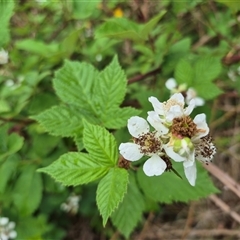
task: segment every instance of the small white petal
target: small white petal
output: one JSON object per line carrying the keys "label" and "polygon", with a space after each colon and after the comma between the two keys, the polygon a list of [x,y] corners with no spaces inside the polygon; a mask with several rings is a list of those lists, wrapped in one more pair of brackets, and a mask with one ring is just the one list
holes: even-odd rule
{"label": "small white petal", "polygon": [[196,164],[194,161],[194,164],[192,166],[188,167],[184,167],[184,169],[185,175],[189,182],[192,186],[195,186],[196,177],[197,173]]}
{"label": "small white petal", "polygon": [[196,135],[193,137],[193,141],[197,139],[201,138],[205,136],[209,133],[209,128],[206,122],[206,115],[204,113],[196,115],[194,119],[193,118],[193,122],[197,125],[197,129],[201,130],[199,131],[198,131]]}
{"label": "small white petal", "polygon": [[13,239],[17,237],[17,232],[15,231],[11,231],[9,234],[9,238]]}
{"label": "small white petal", "polygon": [[175,118],[182,117],[183,115],[183,110],[181,106],[179,105],[174,105],[173,107],[172,105],[166,115],[166,120],[169,122],[173,122],[171,121]]}
{"label": "small white petal", "polygon": [[158,114],[154,111],[150,111],[149,110],[147,119],[148,121],[155,130],[157,130],[157,132],[161,134],[165,134],[168,133],[169,129],[165,126],[163,125],[161,120]]}
{"label": "small white petal", "polygon": [[128,120],[128,128],[129,132],[133,137],[138,138],[140,135],[145,134],[149,132],[150,128],[146,120],[143,118],[136,116],[132,117]]}
{"label": "small white petal", "polygon": [[167,167],[166,163],[157,155],[154,155],[146,161],[143,166],[143,170],[146,175],[149,176],[158,176],[162,174],[165,170]]}
{"label": "small white petal", "polygon": [[188,107],[185,108],[184,113],[185,115],[189,116],[192,112],[196,105],[195,103],[195,99],[191,99],[193,100],[190,100]]}
{"label": "small white petal", "polygon": [[9,221],[10,220],[6,217],[1,217],[0,220],[0,225],[6,225]]}
{"label": "small white petal", "polygon": [[177,87],[177,83],[175,79],[173,78],[171,78],[167,80],[165,84],[166,88],[170,90],[172,90]]}
{"label": "small white petal", "polygon": [[205,104],[205,100],[203,98],[197,97],[195,99],[195,105],[198,106],[203,106]]}
{"label": "small white petal", "polygon": [[8,229],[14,229],[16,225],[15,222],[9,222],[8,225]]}
{"label": "small white petal", "polygon": [[0,64],[6,64],[8,61],[8,52],[2,49],[0,52]]}
{"label": "small white petal", "polygon": [[175,95],[174,93],[168,101],[173,100],[177,101],[178,103],[184,106],[184,98],[182,94],[180,93],[175,93]]}
{"label": "small white petal", "polygon": [[181,156],[175,152],[173,151],[173,147],[171,146],[163,145],[163,147],[167,155],[172,159],[177,162],[183,162],[187,159]]}
{"label": "small white petal", "polygon": [[130,161],[136,161],[140,159],[144,154],[140,152],[139,146],[137,144],[133,143],[121,143],[119,147],[120,154],[126,159]]}
{"label": "small white petal", "polygon": [[156,112],[160,115],[164,115],[164,104],[160,102],[157,98],[152,96],[151,98],[150,96],[148,100],[151,102],[155,112]]}

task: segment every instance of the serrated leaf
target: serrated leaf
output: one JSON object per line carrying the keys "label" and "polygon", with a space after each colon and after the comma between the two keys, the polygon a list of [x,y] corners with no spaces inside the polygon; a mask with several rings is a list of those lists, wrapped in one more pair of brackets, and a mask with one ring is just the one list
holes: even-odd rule
{"label": "serrated leaf", "polygon": [[42,195],[42,181],[41,176],[40,174],[36,172],[36,167],[31,165],[29,165],[24,167],[21,174],[17,180],[13,192],[13,201],[20,214],[24,216],[31,215],[38,207],[41,201]]}
{"label": "serrated leaf", "polygon": [[143,39],[139,33],[139,27],[136,23],[129,20],[125,18],[113,18],[108,20],[99,27],[95,32],[95,38],[100,38],[105,37],[119,39],[128,39],[132,40],[136,42],[141,42],[144,40]]}
{"label": "serrated leaf", "polygon": [[61,106],[55,106],[51,108],[47,110],[46,110],[38,115],[31,117],[36,120],[49,132],[53,135],[58,136],[66,137],[70,136],[74,136],[76,132],[81,132],[83,128],[81,116],[79,112],[69,107]]}
{"label": "serrated leaf", "polygon": [[156,25],[161,18],[165,15],[166,11],[167,10],[162,10],[159,14],[150,20],[145,24],[143,26],[140,33],[141,37],[145,40],[149,37],[148,36],[152,30]]}
{"label": "serrated leaf", "polygon": [[18,163],[19,163],[19,158],[15,155],[13,155],[9,157],[0,165],[0,193],[4,193],[6,187],[9,180],[15,171],[16,171]]}
{"label": "serrated leaf", "polygon": [[142,112],[139,110],[135,109],[131,107],[126,107],[122,108],[111,108],[109,112],[107,112],[106,116],[103,116],[103,123],[106,128],[112,129],[116,129],[120,128],[125,125],[126,125],[128,119],[133,116],[139,115]]}
{"label": "serrated leaf", "polygon": [[206,57],[202,57],[198,59],[194,66],[195,77],[194,80],[194,84],[200,84],[203,82],[207,83],[212,81],[217,78],[221,71],[221,63],[219,59],[220,58],[216,58],[207,56]]}
{"label": "serrated leaf", "polygon": [[47,167],[38,169],[38,172],[43,172],[48,174],[52,177],[57,181],[62,183],[63,185],[70,186],[70,185],[74,186],[91,182],[96,180],[100,178],[106,174],[109,169],[109,165],[103,165],[103,163],[97,161],[92,157],[88,154],[84,153],[71,152],[61,156],[59,159]]}
{"label": "serrated leaf", "polygon": [[206,171],[203,167],[198,165],[196,186],[192,187],[188,182],[183,172],[183,168],[182,164],[174,164],[174,169],[184,178],[181,179],[172,172],[164,172],[161,176],[153,177],[149,177],[145,175],[142,169],[137,173],[138,181],[145,195],[150,198],[156,201],[163,203],[171,203],[175,201],[187,202],[193,200],[195,200],[209,196],[210,194],[220,192],[216,189]]}
{"label": "serrated leaf", "polygon": [[198,83],[197,85],[193,85],[194,89],[197,91],[198,95],[202,96],[203,98],[207,100],[212,99],[218,96],[224,92],[220,89],[214,84],[210,82],[206,83],[202,82],[204,83]]}
{"label": "serrated leaf", "polygon": [[53,81],[54,88],[57,94],[63,102],[77,106],[81,109],[92,112],[96,112],[93,103],[93,87],[94,83],[98,77],[98,71],[91,65],[87,63],[71,62],[66,60],[64,66],[55,73],[55,77]]}
{"label": "serrated leaf", "polygon": [[144,201],[143,196],[138,187],[134,176],[135,175],[131,174],[129,176],[129,181],[127,193],[125,195],[123,200],[119,205],[119,206],[116,211],[112,214],[111,219],[113,223],[114,226],[127,238],[128,238],[130,234],[136,226],[139,221],[140,220],[145,206],[145,202]]}
{"label": "serrated leaf", "polygon": [[178,84],[182,84],[186,83],[188,87],[189,86],[192,86],[194,78],[194,72],[193,68],[189,62],[187,60],[183,59],[178,62],[178,63],[175,70],[174,76]]}
{"label": "serrated leaf", "polygon": [[103,225],[105,226],[109,217],[110,217],[113,211],[118,207],[119,203],[123,200],[124,194],[125,194],[127,190],[128,180],[128,174],[127,170],[120,168],[112,168],[108,173],[100,182],[97,189],[97,197],[96,195],[97,204],[98,208],[103,219]]}
{"label": "serrated leaf", "polygon": [[100,163],[109,165],[110,166],[114,166],[117,162],[118,158],[118,154],[116,142],[112,134],[109,133],[105,128],[95,125],[89,123],[85,121],[84,120],[83,141],[84,145],[90,155]]}
{"label": "serrated leaf", "polygon": [[120,66],[117,57],[115,56],[110,64],[99,74],[99,78],[96,82],[95,86],[94,87],[94,91],[95,95],[99,96],[99,100],[98,98],[100,110],[102,116],[107,115],[106,113],[113,107],[117,105],[117,106],[121,104],[124,99],[125,94],[126,92],[127,80],[124,72]]}

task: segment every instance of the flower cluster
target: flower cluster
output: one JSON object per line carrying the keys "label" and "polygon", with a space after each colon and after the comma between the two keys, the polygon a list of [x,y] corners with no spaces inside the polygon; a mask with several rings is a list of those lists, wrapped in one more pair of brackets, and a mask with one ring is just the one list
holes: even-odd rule
{"label": "flower cluster", "polygon": [[[195,159],[207,163],[211,161],[216,151],[216,149],[209,134],[209,128],[206,122],[206,118],[205,114],[198,114],[193,120],[190,115],[195,106],[195,99],[190,100],[188,106],[184,108],[184,96],[180,93],[174,93],[168,101],[164,102],[160,102],[156,97],[150,97],[149,100],[152,104],[154,111],[149,111],[148,114],[147,120],[137,116],[131,117],[128,121],[128,129],[133,138],[133,142],[125,143],[120,143],[119,150],[122,156],[127,160],[132,161],[136,161],[145,156],[149,157],[143,166],[143,170],[147,176],[161,175],[165,171],[175,171],[172,166],[171,160],[178,162],[183,162],[184,170],[186,176],[190,184],[194,187],[196,179],[196,168]],[[150,129],[149,123],[154,129],[152,132]]]}
{"label": "flower cluster", "polygon": [[176,80],[173,78],[171,78],[167,80],[165,84],[166,88],[168,88],[170,90],[171,94],[178,93],[184,93],[186,95],[186,99],[185,99],[187,104],[189,104],[192,99],[196,100],[195,101],[195,106],[203,106],[205,103],[204,99],[197,96],[197,92],[192,88],[187,88],[187,86],[186,84],[182,84],[178,85],[177,84]]}
{"label": "flower cluster", "polygon": [[9,219],[6,217],[0,217],[0,239],[3,240],[13,239],[17,237],[17,233],[14,229],[15,227],[15,223],[13,222],[9,222]]}

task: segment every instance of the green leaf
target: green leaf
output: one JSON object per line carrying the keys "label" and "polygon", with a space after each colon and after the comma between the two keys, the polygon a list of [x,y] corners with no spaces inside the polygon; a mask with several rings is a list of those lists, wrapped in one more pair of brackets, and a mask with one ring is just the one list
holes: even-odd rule
{"label": "green leaf", "polygon": [[103,165],[103,163],[97,161],[92,157],[88,154],[84,153],[71,152],[61,156],[59,159],[47,167],[38,169],[38,172],[43,172],[48,174],[52,177],[57,181],[62,183],[63,185],[70,186],[70,185],[74,186],[91,182],[96,180],[100,178],[106,174],[109,169],[109,165]]}
{"label": "green leaf", "polygon": [[194,78],[194,72],[193,68],[189,62],[187,60],[183,59],[179,61],[176,67],[174,76],[178,84],[182,84],[186,83],[188,87],[189,86],[192,86]]}
{"label": "green leaf", "polygon": [[195,76],[194,80],[194,84],[201,84],[202,82],[206,82],[204,83],[210,82],[217,78],[221,71],[221,62],[219,59],[214,57],[206,56],[207,57],[202,57],[198,59],[194,66]]}
{"label": "green leaf", "polygon": [[214,84],[210,82],[209,83],[205,82],[203,82],[195,85],[193,85],[194,89],[197,91],[198,95],[203,97],[203,98],[207,100],[212,99],[213,99],[223,93],[224,92],[220,89]]}
{"label": "green leaf", "polygon": [[21,173],[21,174],[17,180],[13,192],[13,201],[20,214],[24,216],[31,215],[38,207],[41,201],[42,197],[42,181],[41,176],[40,174],[36,172],[36,167],[31,165],[32,166],[29,165],[24,167]]}
{"label": "green leaf", "polygon": [[6,126],[0,128],[0,161],[6,157],[20,150],[23,145],[23,141],[24,141],[23,137],[22,137],[15,133],[8,135],[7,131],[8,131],[7,125],[4,125]]}
{"label": "green leaf", "polygon": [[112,214],[111,219],[113,223],[114,226],[127,238],[128,238],[130,234],[136,226],[140,219],[141,219],[145,204],[142,193],[140,191],[137,185],[135,178],[133,174],[129,174],[129,181],[127,193],[125,195],[123,200],[119,205],[119,206],[116,211]]}
{"label": "green leaf", "polygon": [[149,177],[145,175],[142,169],[137,173],[138,181],[145,195],[150,198],[156,201],[163,203],[170,203],[179,201],[183,202],[187,202],[193,200],[197,200],[201,198],[209,196],[210,194],[220,192],[216,189],[206,171],[203,167],[198,164],[197,177],[196,185],[194,188],[190,185],[185,177],[182,164],[178,163],[174,165],[174,169],[184,178],[182,180],[172,172],[166,172],[159,176]]}
{"label": "green leaf", "polygon": [[128,119],[133,116],[139,115],[142,112],[139,110],[135,109],[131,107],[126,107],[122,108],[111,108],[106,114],[103,118],[102,120],[105,127],[111,129],[116,129],[120,128],[125,125],[126,125]]}
{"label": "green leaf", "polygon": [[237,13],[240,9],[240,5],[238,0],[234,1],[224,0],[217,0],[215,1],[223,4],[230,8],[232,12]]}
{"label": "green leaf", "polygon": [[0,166],[0,193],[4,193],[6,187],[8,182],[16,170],[19,162],[19,158],[15,155],[11,155],[11,156],[7,158],[7,160],[3,162]]}
{"label": "green leaf", "polygon": [[147,40],[148,36],[152,30],[163,16],[165,15],[166,11],[167,10],[162,10],[158,15],[153,18],[145,24],[143,26],[140,33],[141,37],[145,40]]}
{"label": "green leaf", "polygon": [[85,19],[91,17],[93,15],[94,11],[98,10],[98,5],[100,4],[101,0],[96,0],[80,1],[72,0],[73,16],[73,18],[78,19]]}
{"label": "green leaf", "polygon": [[71,62],[66,60],[64,66],[55,73],[55,77],[53,81],[55,91],[62,101],[68,104],[72,104],[79,107],[80,109],[84,109],[91,112],[96,112],[93,103],[93,98],[95,97],[93,94],[93,87],[94,83],[98,77],[98,71],[91,65],[87,63]]}
{"label": "green leaf", "polygon": [[113,18],[108,20],[99,27],[95,32],[95,38],[100,38],[105,37],[109,38],[122,39],[128,39],[132,40],[136,42],[142,42],[143,40],[142,36],[139,33],[139,27],[136,23],[129,20],[125,18]]}
{"label": "green leaf", "polygon": [[101,116],[107,116],[107,112],[112,108],[121,104],[124,99],[125,94],[126,92],[127,80],[124,72],[121,68],[119,64],[116,56],[115,56],[110,64],[100,73],[99,78],[96,82],[94,89],[95,96],[99,96],[97,100],[99,105]]}
{"label": "green leaf", "polygon": [[113,166],[117,163],[118,157],[118,152],[116,142],[112,134],[109,133],[105,128],[95,125],[89,123],[85,121],[84,120],[83,141],[84,145],[87,150],[90,154],[95,159],[100,163],[111,166]]}
{"label": "green leaf", "polygon": [[105,226],[107,222],[108,219],[114,210],[118,207],[119,203],[123,200],[124,194],[125,194],[127,190],[128,180],[128,174],[127,170],[119,168],[112,168],[108,173],[100,182],[97,189],[97,198],[96,196],[97,204],[98,208],[103,219],[103,225]]}
{"label": "green leaf", "polygon": [[1,11],[0,18],[0,38],[0,48],[9,41],[9,29],[8,24],[9,26],[9,21],[14,12],[14,5],[15,5],[14,1],[4,0],[0,0],[0,7]]}
{"label": "green leaf", "polygon": [[38,115],[31,117],[36,120],[49,132],[53,135],[58,136],[66,137],[70,136],[74,136],[76,132],[81,132],[83,128],[81,115],[78,111],[73,109],[73,108],[62,106],[55,106],[51,108],[47,110],[46,110]]}
{"label": "green leaf", "polygon": [[59,52],[59,45],[55,43],[49,44],[49,43],[47,44],[43,42],[31,39],[25,39],[17,42],[16,42],[15,46],[19,49],[27,51],[31,53],[39,55],[47,58],[52,56]]}

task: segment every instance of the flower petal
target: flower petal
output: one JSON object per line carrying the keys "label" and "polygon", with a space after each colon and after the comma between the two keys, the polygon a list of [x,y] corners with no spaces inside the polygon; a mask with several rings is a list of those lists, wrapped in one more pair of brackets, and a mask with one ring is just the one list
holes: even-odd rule
{"label": "flower petal", "polygon": [[170,78],[166,81],[165,85],[167,89],[172,90],[177,87],[177,83],[175,79],[174,78]]}
{"label": "flower petal", "polygon": [[205,100],[203,98],[197,97],[195,99],[195,105],[198,106],[203,106],[205,104]]}
{"label": "flower petal", "polygon": [[171,121],[175,118],[182,117],[183,115],[183,110],[181,106],[179,105],[175,105],[171,106],[169,110],[166,114],[166,120],[169,122],[173,122]]}
{"label": "flower petal", "polygon": [[182,94],[180,93],[176,93],[172,95],[168,101],[174,100],[180,104],[180,105],[184,106],[184,98]]}
{"label": "flower petal", "polygon": [[197,173],[196,164],[194,161],[194,164],[192,166],[188,167],[184,167],[184,169],[185,175],[189,182],[192,186],[195,186],[196,177]]}
{"label": "flower petal", "polygon": [[162,174],[165,170],[167,167],[166,163],[157,155],[154,155],[146,161],[143,166],[143,170],[146,175],[149,176],[158,176]]}
{"label": "flower petal", "polygon": [[126,159],[130,161],[136,161],[140,159],[144,154],[140,152],[139,146],[137,144],[133,143],[121,143],[119,147],[120,154]]}
{"label": "flower petal", "polygon": [[185,108],[184,113],[186,116],[189,116],[192,112],[196,105],[195,103],[195,99],[191,99],[193,100],[190,100],[188,107]]}
{"label": "flower petal", "polygon": [[145,134],[149,132],[150,128],[146,120],[143,118],[136,116],[132,117],[128,120],[128,128],[129,132],[133,137],[138,138],[140,135]]}
{"label": "flower petal", "polygon": [[155,130],[157,130],[157,132],[161,134],[165,134],[168,133],[169,129],[165,126],[163,124],[158,114],[154,111],[150,111],[149,110],[147,119],[148,121]]}
{"label": "flower petal", "polygon": [[173,148],[172,146],[164,145],[163,146],[163,147],[167,155],[175,161],[178,162],[183,162],[187,159],[181,156],[175,152],[174,153]]}
{"label": "flower petal", "polygon": [[156,97],[151,96],[148,100],[151,102],[155,112],[156,112],[160,115],[164,115],[164,110],[163,106],[164,104],[159,101]]}
{"label": "flower petal", "polygon": [[193,118],[193,122],[197,125],[197,129],[201,130],[199,131],[198,131],[196,135],[193,137],[193,141],[197,139],[201,138],[205,136],[209,133],[209,128],[206,122],[206,115],[204,113],[196,115],[194,119]]}

